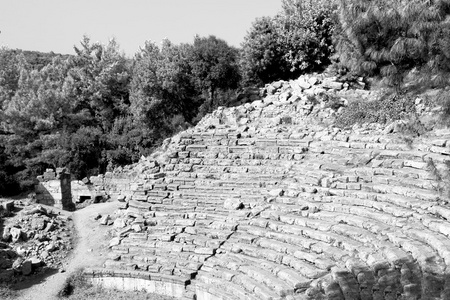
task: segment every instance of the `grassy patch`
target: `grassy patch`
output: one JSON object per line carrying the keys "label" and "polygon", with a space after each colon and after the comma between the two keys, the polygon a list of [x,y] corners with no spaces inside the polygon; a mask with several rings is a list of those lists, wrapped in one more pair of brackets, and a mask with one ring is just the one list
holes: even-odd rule
{"label": "grassy patch", "polygon": [[90,288],[91,286],[86,280],[83,275],[83,269],[78,269],[67,278],[62,288],[58,293],[58,297],[62,298],[66,298],[73,294],[77,289],[81,289],[82,290]]}
{"label": "grassy patch", "polygon": [[397,120],[405,119],[411,117],[415,112],[415,106],[414,99],[410,96],[399,94],[389,94],[379,98],[379,99],[371,101],[363,101],[359,100],[351,102],[343,111],[343,112],[336,117],[335,126],[342,128],[350,127],[356,124],[371,123],[376,123],[385,124]]}

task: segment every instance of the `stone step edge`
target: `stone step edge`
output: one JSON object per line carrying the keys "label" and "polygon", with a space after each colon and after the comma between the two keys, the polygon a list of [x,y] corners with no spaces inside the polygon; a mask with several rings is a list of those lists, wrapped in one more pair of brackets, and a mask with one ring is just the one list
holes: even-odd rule
{"label": "stone step edge", "polygon": [[190,283],[191,278],[188,276],[183,277],[174,275],[170,275],[158,273],[154,273],[139,271],[124,270],[101,268],[85,268],[83,271],[83,276],[86,278],[116,277],[119,278],[132,278],[149,280],[154,281],[158,281],[169,282],[179,284],[186,286]]}

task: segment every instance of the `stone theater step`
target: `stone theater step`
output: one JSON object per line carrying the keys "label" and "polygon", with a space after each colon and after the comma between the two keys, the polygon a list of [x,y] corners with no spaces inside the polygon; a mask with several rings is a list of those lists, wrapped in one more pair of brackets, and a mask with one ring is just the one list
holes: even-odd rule
{"label": "stone theater step", "polygon": [[[378,125],[366,125],[345,130],[325,125],[335,112],[308,101],[303,93],[292,103],[279,100],[283,92],[279,91],[261,101],[232,108],[220,108],[206,117],[196,126],[164,142],[160,152],[132,166],[97,179],[96,186],[100,191],[119,193],[126,202],[118,214],[123,219],[122,228],[117,228],[104,268],[84,271],[86,275],[94,284],[121,289],[144,289],[150,292],[185,299],[415,299],[450,299],[450,281],[448,274],[450,259],[450,206],[448,177],[450,160],[450,131],[435,130],[411,141]],[[247,118],[245,125],[239,125],[239,116]]]}

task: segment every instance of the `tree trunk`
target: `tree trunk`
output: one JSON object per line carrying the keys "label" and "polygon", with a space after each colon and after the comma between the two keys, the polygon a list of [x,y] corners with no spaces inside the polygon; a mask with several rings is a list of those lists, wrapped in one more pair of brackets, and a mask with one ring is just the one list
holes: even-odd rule
{"label": "tree trunk", "polygon": [[209,112],[212,112],[214,109],[215,88],[214,86],[210,86],[209,95]]}

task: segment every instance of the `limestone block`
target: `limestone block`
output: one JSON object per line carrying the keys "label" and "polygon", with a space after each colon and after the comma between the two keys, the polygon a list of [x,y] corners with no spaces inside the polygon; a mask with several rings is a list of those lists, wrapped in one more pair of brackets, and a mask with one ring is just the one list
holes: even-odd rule
{"label": "limestone block", "polygon": [[224,208],[230,210],[236,210],[240,209],[244,207],[244,205],[240,199],[238,198],[229,198],[224,201]]}
{"label": "limestone block", "polygon": [[12,212],[14,209],[14,201],[10,200],[12,201],[6,201],[1,204],[1,205],[3,209],[4,210],[8,212]]}

